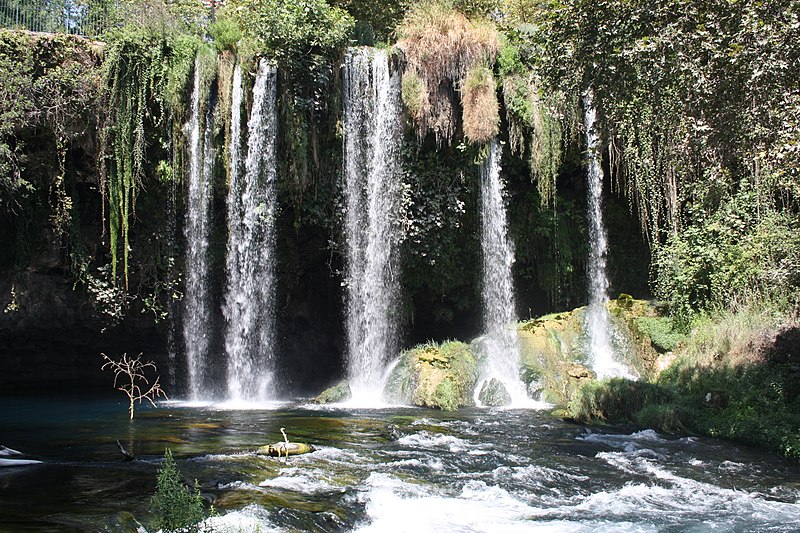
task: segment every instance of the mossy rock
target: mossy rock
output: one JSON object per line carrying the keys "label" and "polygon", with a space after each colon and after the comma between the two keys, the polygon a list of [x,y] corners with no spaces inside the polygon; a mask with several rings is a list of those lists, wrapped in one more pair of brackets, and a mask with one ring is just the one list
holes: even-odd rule
{"label": "mossy rock", "polygon": [[478,362],[467,344],[451,341],[440,345],[432,343],[418,346],[403,353],[388,378],[384,396],[390,401],[451,411],[474,403],[472,396],[478,374]]}
{"label": "mossy rock", "polygon": [[[548,315],[524,322],[518,326],[521,354],[522,379],[528,385],[535,384],[535,388],[540,388],[543,399],[554,404],[564,405],[570,402],[584,383],[596,378],[589,368],[591,363],[588,351],[589,344],[585,326],[587,308],[583,307],[570,311]],[[657,351],[653,347],[652,339],[637,325],[657,315],[655,308],[648,301],[638,300],[622,293],[619,298],[609,301],[607,305],[613,330],[612,343],[619,359],[642,377],[648,379],[656,374]]]}
{"label": "mossy rock", "polygon": [[348,382],[344,381],[336,385],[327,389],[318,395],[314,400],[317,404],[340,403],[348,400],[353,396]]}

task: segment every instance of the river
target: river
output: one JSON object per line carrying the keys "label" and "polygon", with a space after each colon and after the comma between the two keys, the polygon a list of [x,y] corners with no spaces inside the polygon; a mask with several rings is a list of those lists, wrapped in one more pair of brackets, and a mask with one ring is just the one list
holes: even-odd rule
{"label": "river", "polygon": [[[556,419],[541,411],[470,409],[452,413],[413,408],[353,409],[322,407],[296,402],[242,408],[165,402],[156,409],[140,408],[131,423],[124,404],[116,399],[0,399],[0,444],[16,449],[42,464],[0,468],[0,531],[136,531],[132,517],[146,525],[151,519],[147,508],[165,448],[170,448],[185,479],[197,480],[204,496],[213,501],[217,515],[207,523],[218,531],[364,531],[387,532],[463,531],[468,532],[539,531],[575,532],[800,531],[800,465],[730,442],[694,437],[676,437],[618,428],[586,428]],[[254,455],[257,446],[280,440],[282,426],[291,440],[312,443],[318,451],[286,461]],[[139,459],[125,463],[114,441],[118,440]]]}

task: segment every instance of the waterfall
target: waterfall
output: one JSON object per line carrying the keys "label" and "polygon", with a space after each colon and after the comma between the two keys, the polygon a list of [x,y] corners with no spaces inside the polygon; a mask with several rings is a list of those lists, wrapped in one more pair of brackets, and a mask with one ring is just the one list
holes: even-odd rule
{"label": "waterfall", "polygon": [[224,307],[226,322],[225,344],[228,376],[228,395],[230,400],[261,401],[274,397],[272,371],[275,348],[274,306],[275,300],[275,230],[276,208],[276,70],[263,59],[259,65],[253,92],[253,105],[247,125],[248,131],[247,150],[243,174],[241,166],[241,131],[242,79],[240,66],[235,66],[231,101],[230,160],[230,178],[228,198],[227,289]]}
{"label": "waterfall", "polygon": [[629,371],[621,364],[615,360],[611,342],[612,326],[606,304],[608,297],[609,284],[606,272],[607,237],[602,218],[602,192],[603,174],[598,153],[600,142],[598,133],[595,126],[596,114],[591,93],[584,95],[584,122],[588,162],[588,208],[590,245],[588,271],[589,299],[586,321],[592,367],[599,379],[611,377],[631,377]]}
{"label": "waterfall", "polygon": [[210,234],[210,219],[212,171],[215,154],[212,142],[212,128],[207,126],[212,120],[210,105],[206,113],[205,120],[201,120],[203,90],[200,69],[196,64],[192,100],[191,118],[189,125],[189,169],[185,229],[186,248],[185,267],[186,277],[185,286],[183,332],[189,378],[189,396],[194,400],[201,399],[208,389],[206,381],[207,370],[206,365],[210,343],[210,309],[208,305],[208,281],[209,267],[208,250]]}
{"label": "waterfall", "polygon": [[399,212],[401,205],[401,177],[400,154],[402,138],[400,76],[390,73],[386,51],[363,49],[350,49],[345,56],[343,87],[346,218],[347,266],[346,276],[347,300],[348,378],[355,403],[380,404],[387,361],[398,354],[396,311],[399,291],[397,249],[400,241]]}
{"label": "waterfall", "polygon": [[[512,405],[521,405],[529,402],[524,385],[520,379],[520,357],[516,326],[516,316],[512,269],[514,258],[513,243],[509,240],[501,177],[501,149],[496,138],[490,144],[489,155],[481,166],[481,190],[480,205],[482,262],[483,272],[482,295],[484,335],[480,340],[486,360],[482,373],[482,382],[494,378],[504,385],[511,398]],[[476,391],[476,399],[480,390],[480,385]]]}

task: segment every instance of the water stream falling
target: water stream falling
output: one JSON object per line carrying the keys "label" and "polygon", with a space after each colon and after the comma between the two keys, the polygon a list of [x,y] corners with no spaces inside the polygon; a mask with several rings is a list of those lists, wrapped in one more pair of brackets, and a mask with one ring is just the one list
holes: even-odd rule
{"label": "water stream falling", "polygon": [[242,173],[241,139],[242,76],[240,66],[235,66],[231,104],[230,180],[228,198],[229,225],[226,269],[228,282],[224,308],[226,320],[225,347],[227,355],[228,387],[228,399],[235,401],[265,401],[273,396],[272,363],[274,359],[275,334],[274,330],[276,178],[275,142],[276,138],[276,69],[263,60],[259,64],[253,92],[253,104],[248,123],[247,153]]}
{"label": "water stream falling", "polygon": [[[506,211],[503,196],[503,185],[500,175],[501,148],[496,138],[490,144],[489,155],[481,166],[481,195],[480,202],[481,224],[481,241],[483,264],[482,302],[485,335],[480,339],[486,358],[483,370],[482,381],[494,378],[502,382],[511,397],[512,405],[521,405],[529,403],[524,385],[519,378],[519,345],[515,327],[517,322],[512,274],[514,258],[513,244],[508,237]],[[476,390],[476,397],[480,390],[480,384]]]}
{"label": "water stream falling", "polygon": [[186,274],[184,304],[183,333],[188,369],[188,390],[190,398],[194,400],[201,399],[207,389],[206,376],[207,371],[206,364],[210,343],[210,310],[208,304],[208,275],[209,267],[208,250],[210,234],[210,217],[212,172],[215,153],[212,142],[212,128],[206,127],[212,120],[211,107],[206,111],[205,121],[201,119],[204,93],[199,66],[195,70],[191,117],[188,127],[189,132],[189,165],[188,188],[186,199],[186,219],[184,231],[186,242],[185,270]]}
{"label": "water stream falling", "polygon": [[346,53],[343,81],[347,264],[347,302],[348,378],[353,395],[353,403],[366,404],[380,404],[387,362],[397,354],[398,342],[396,315],[399,287],[397,252],[400,236],[398,221],[401,204],[401,177],[400,154],[402,135],[400,87],[400,75],[390,73],[387,53],[379,50],[351,49]]}
{"label": "water stream falling", "polygon": [[609,283],[606,272],[607,237],[602,218],[602,192],[603,174],[598,152],[600,143],[599,136],[595,126],[596,114],[591,93],[584,95],[584,122],[588,161],[588,206],[590,247],[588,268],[589,288],[589,302],[586,319],[590,348],[591,364],[599,379],[614,377],[631,377],[630,373],[623,365],[616,361],[611,343],[612,326],[606,305],[608,298]]}

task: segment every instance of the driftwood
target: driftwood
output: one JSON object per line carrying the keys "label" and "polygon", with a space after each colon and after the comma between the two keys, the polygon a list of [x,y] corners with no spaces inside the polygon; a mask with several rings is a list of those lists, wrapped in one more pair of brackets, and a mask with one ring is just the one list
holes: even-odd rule
{"label": "driftwood", "polygon": [[123,461],[132,461],[136,460],[136,459],[135,455],[134,455],[124,448],[124,447],[120,442],[119,440],[116,440],[116,443],[120,451],[124,457]]}
{"label": "driftwood", "polygon": [[284,441],[259,447],[256,453],[260,455],[267,455],[280,458],[283,457],[285,461],[291,455],[298,455],[312,452],[316,450],[311,444],[290,442],[285,432],[285,428],[279,428],[284,438]]}

